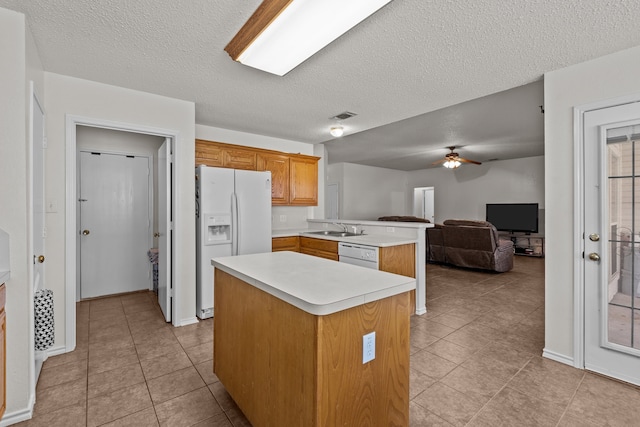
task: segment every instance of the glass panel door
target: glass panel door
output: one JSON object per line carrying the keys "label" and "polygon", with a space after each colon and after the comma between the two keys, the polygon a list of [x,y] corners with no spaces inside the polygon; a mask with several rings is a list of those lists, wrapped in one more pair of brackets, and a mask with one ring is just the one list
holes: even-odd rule
{"label": "glass panel door", "polygon": [[640,134],[640,126],[625,126],[606,130],[606,150],[607,204],[606,214],[609,234],[608,245],[607,288],[602,294],[606,299],[606,327],[602,338],[604,346],[621,350],[619,346],[627,347],[631,354],[640,354],[635,350],[640,350],[640,208]]}

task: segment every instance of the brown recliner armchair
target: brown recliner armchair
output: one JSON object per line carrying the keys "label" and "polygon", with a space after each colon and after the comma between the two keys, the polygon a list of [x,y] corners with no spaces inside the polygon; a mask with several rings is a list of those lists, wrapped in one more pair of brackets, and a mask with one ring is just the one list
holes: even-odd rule
{"label": "brown recliner armchair", "polygon": [[[513,267],[514,250],[512,241],[500,239],[496,228],[491,224],[485,221],[455,220],[445,220],[441,228],[442,245],[444,254],[444,260],[439,260],[439,253],[432,254],[433,249],[437,249],[437,245],[432,245],[431,233],[429,234],[430,256],[433,261],[439,261],[462,267],[484,269],[499,272],[510,271]],[[437,240],[437,231],[435,235]]]}

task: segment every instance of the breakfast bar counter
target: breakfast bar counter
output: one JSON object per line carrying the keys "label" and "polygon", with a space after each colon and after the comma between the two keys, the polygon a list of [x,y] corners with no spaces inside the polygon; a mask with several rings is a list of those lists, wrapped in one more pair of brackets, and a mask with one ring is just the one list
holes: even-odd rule
{"label": "breakfast bar counter", "polygon": [[[409,395],[409,320],[410,312],[409,291],[415,288],[415,279],[293,252],[276,252],[212,259],[215,268],[214,371],[231,396],[254,426],[303,426],[408,425]],[[364,349],[363,336],[375,332],[375,342],[368,352],[374,355],[373,360],[363,363]]]}

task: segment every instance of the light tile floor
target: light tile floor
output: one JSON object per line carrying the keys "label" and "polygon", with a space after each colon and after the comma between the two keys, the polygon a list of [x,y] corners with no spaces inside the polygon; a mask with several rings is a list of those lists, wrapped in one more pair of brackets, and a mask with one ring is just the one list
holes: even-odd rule
{"label": "light tile floor", "polygon": [[[411,426],[617,426],[640,425],[640,389],[579,370],[541,357],[544,340],[544,259],[517,257],[515,270],[503,275],[433,265],[428,266],[428,314],[412,318],[410,414]],[[49,358],[45,363],[37,387],[37,399],[33,419],[18,425],[31,426],[250,426],[212,372],[212,319],[177,329],[165,324],[152,293],[138,293],[77,303],[77,347],[74,352]]]}

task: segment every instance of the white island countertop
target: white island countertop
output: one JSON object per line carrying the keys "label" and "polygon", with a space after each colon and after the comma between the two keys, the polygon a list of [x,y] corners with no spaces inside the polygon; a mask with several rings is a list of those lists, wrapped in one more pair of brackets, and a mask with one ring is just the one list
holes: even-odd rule
{"label": "white island countertop", "polygon": [[211,261],[213,266],[304,311],[314,315],[326,315],[415,289],[417,281],[413,278],[361,267],[303,254],[285,251],[277,252],[216,258]]}

